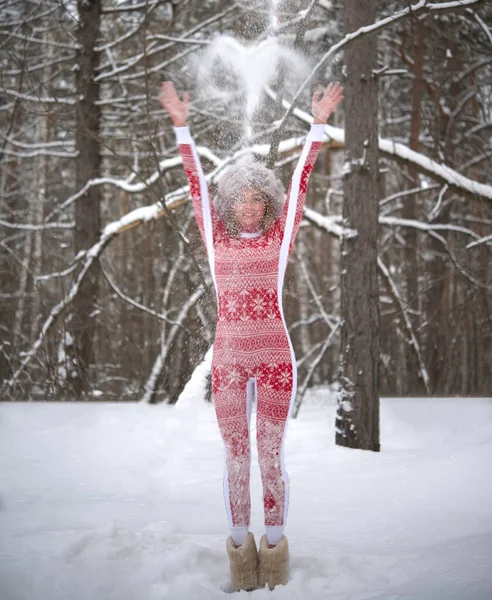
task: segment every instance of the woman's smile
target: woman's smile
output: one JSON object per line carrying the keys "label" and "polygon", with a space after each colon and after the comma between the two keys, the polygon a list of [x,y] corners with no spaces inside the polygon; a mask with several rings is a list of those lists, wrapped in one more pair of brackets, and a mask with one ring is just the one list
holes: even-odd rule
{"label": "woman's smile", "polygon": [[264,196],[256,188],[248,187],[243,189],[243,195],[241,199],[234,204],[233,209],[234,216],[238,229],[241,231],[249,232],[258,230],[264,217],[266,204]]}

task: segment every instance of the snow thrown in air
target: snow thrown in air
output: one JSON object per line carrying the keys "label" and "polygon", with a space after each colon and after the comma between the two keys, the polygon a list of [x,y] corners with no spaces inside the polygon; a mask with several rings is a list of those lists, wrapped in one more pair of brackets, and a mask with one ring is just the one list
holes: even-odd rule
{"label": "snow thrown in air", "polygon": [[209,110],[223,109],[228,117],[242,121],[244,129],[244,138],[250,140],[256,112],[260,107],[265,86],[274,82],[282,65],[285,70],[285,90],[293,90],[309,72],[309,60],[303,54],[280,44],[277,39],[270,37],[263,41],[247,43],[227,35],[220,35],[200,54],[193,59],[192,70],[196,72],[196,92],[200,101],[210,100]]}

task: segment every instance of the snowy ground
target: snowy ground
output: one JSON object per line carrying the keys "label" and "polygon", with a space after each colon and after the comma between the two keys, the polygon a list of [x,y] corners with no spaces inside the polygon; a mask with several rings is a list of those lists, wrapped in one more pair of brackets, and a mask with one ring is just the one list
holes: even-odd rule
{"label": "snowy ground", "polygon": [[[227,532],[222,493],[222,449],[212,407],[196,399],[179,407],[105,404],[0,404],[0,600],[201,600],[227,598],[228,568],[225,544]],[[286,451],[292,487],[287,533],[291,549],[291,580],[287,586],[234,595],[238,598],[365,600],[488,600],[492,599],[492,399],[387,399],[382,401],[382,450],[380,454],[342,449],[333,444],[334,405],[329,397],[319,392],[311,395],[296,421],[290,422]],[[259,471],[254,454],[252,489],[253,513],[252,531],[258,536],[263,533]]]}

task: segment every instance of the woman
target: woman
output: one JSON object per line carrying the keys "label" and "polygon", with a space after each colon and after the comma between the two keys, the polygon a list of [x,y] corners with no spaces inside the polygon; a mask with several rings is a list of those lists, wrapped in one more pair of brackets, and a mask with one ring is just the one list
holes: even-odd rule
{"label": "woman", "polygon": [[[180,100],[171,81],[162,85],[161,102],[173,121],[179,149],[189,183],[196,219],[205,244],[218,299],[218,316],[212,366],[212,386],[215,409],[226,452],[224,495],[230,532],[226,545],[230,561],[232,586],[235,590],[285,584],[288,579],[288,544],[284,532],[288,507],[289,483],[284,464],[283,448],[287,423],[296,393],[296,364],[282,309],[282,288],[287,261],[301,221],[308,179],[319,151],[327,118],[342,99],[342,86],[338,83],[329,84],[320,100],[317,92],[313,95],[312,107],[314,119],[285,200],[282,186],[271,171],[252,161],[233,166],[220,179],[214,205],[210,201],[207,186],[194,143],[187,125],[189,93]],[[266,534],[261,538],[259,556],[253,535],[250,531],[250,441],[249,428],[252,399],[255,395],[257,403],[257,445],[262,480]]]}

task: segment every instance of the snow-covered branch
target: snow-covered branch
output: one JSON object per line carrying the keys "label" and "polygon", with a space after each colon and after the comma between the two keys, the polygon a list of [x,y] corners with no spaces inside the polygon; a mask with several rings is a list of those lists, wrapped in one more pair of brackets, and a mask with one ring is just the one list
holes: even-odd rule
{"label": "snow-covered branch", "polygon": [[[108,177],[102,177],[91,179],[78,191],[67,199],[57,207],[48,215],[47,220],[56,214],[60,213],[76,200],[82,196],[92,187],[106,184],[114,186],[129,193],[139,193],[152,186],[159,179],[159,174],[182,163],[179,156],[161,161],[159,165],[159,169],[155,170],[151,175],[142,181],[135,183],[128,182],[128,179],[119,179]],[[134,173],[130,177],[134,179]],[[150,207],[144,207],[147,209]]]}
{"label": "snow-covered branch", "polygon": [[492,32],[487,25],[476,12],[471,10],[472,9],[467,9],[467,11],[477,22],[485,34],[488,39],[489,42],[492,46]]}
{"label": "snow-covered branch", "polygon": [[348,228],[343,228],[340,224],[342,220],[341,216],[334,215],[330,216],[322,215],[316,211],[305,206],[304,211],[304,215],[307,220],[330,233],[331,233],[340,238],[344,237],[349,238],[354,237],[358,234],[356,230]]}
{"label": "snow-covered branch", "polygon": [[419,374],[424,384],[427,393],[430,394],[430,382],[428,372],[423,359],[423,354],[409,316],[404,302],[391,275],[389,270],[379,256],[378,259],[378,267],[381,274],[386,285],[387,290],[391,297],[395,306],[399,308],[399,313],[403,321],[408,337],[408,341],[416,357],[418,366]]}
{"label": "snow-covered branch", "polygon": [[469,249],[482,244],[487,244],[490,242],[492,246],[492,235],[488,235],[488,236],[483,237],[474,242],[470,243],[465,248]]}
{"label": "snow-covered branch", "polygon": [[95,52],[104,52],[135,36],[145,24],[148,17],[157,4],[151,5],[149,4],[146,9],[146,13],[138,24],[132,29],[121,36],[107,43],[100,46],[96,46],[94,49]]}
{"label": "snow-covered branch", "polygon": [[[395,227],[413,228],[427,233],[432,234],[438,231],[450,231],[460,233],[474,238],[480,241],[480,237],[473,231],[462,226],[445,223],[426,223],[421,221],[387,216],[379,216],[379,224]],[[340,238],[344,235],[348,237],[352,237],[357,234],[352,230],[343,229],[339,224],[343,221],[341,215],[323,215],[312,209],[306,207],[304,211],[304,215],[306,219],[320,228]]]}
{"label": "snow-covered branch", "polygon": [[33,96],[28,94],[20,93],[14,90],[3,88],[2,92],[7,95],[23,101],[35,102],[45,104],[60,104],[73,106],[77,103],[76,99],[70,98],[49,97]]}
{"label": "snow-covered branch", "polygon": [[177,317],[176,322],[171,329],[168,336],[166,338],[166,342],[157,356],[153,366],[152,371],[145,385],[145,391],[141,399],[144,402],[149,402],[156,392],[159,379],[167,356],[174,340],[185,319],[189,312],[205,293],[206,289],[204,286],[199,286],[195,291],[188,299],[182,307]]}
{"label": "snow-covered branch", "polygon": [[52,229],[72,229],[76,226],[74,222],[59,223],[61,222],[53,223],[48,223],[40,225],[27,224],[21,223],[11,223],[0,219],[0,226],[6,227],[10,229],[14,229],[32,231],[36,231]]}
{"label": "snow-covered branch", "polygon": [[13,146],[15,146],[27,150],[35,150],[57,148],[64,148],[71,152],[75,147],[75,140],[61,140],[48,142],[30,143],[23,142],[12,137],[4,134],[0,131],[0,137]]}
{"label": "snow-covered branch", "polygon": [[30,74],[43,70],[48,67],[68,62],[73,63],[77,54],[73,53],[71,54],[59,55],[55,58],[51,60],[43,60],[35,64],[29,65],[31,66],[24,65],[20,68],[16,67],[8,69],[3,69],[2,72],[4,76],[17,76],[23,74]]}
{"label": "snow-covered branch", "polygon": [[[175,45],[182,42],[172,41],[157,47],[153,41],[150,41],[146,51],[126,60],[123,64],[116,68],[112,65],[105,63],[101,65],[101,73],[94,80],[99,81],[111,78],[122,73],[126,72],[137,65],[143,60],[157,53],[163,52]],[[237,9],[238,3],[234,2],[232,6],[208,19],[203,21],[180,36],[180,40],[186,39],[195,33],[221,20]],[[122,79],[128,80],[148,75],[151,72],[158,72],[166,66],[168,66],[177,60],[184,57],[191,50],[186,51],[160,64],[149,69],[140,71],[136,74],[122,76]],[[112,70],[103,70],[110,66]]]}
{"label": "snow-covered branch", "polygon": [[[60,49],[67,49],[76,51],[76,50],[80,49],[80,45],[76,43],[69,44],[58,41],[53,41],[47,40],[43,38],[37,38],[17,33],[13,31],[9,31],[8,34],[9,38],[14,38],[22,40],[25,42],[30,42],[38,44],[44,46],[49,46],[54,47]],[[4,34],[6,32],[0,31],[0,34]]]}
{"label": "snow-covered branch", "polygon": [[461,226],[448,223],[426,223],[422,221],[401,218],[388,216],[381,216],[379,219],[379,223],[385,225],[394,226],[409,227],[417,229],[421,231],[429,232],[444,231],[449,231],[458,232],[478,239],[479,237],[476,233],[471,230]]}
{"label": "snow-covered branch", "polygon": [[35,282],[44,281],[51,279],[61,278],[66,276],[70,274],[77,268],[79,260],[84,255],[81,252],[81,256],[77,256],[72,260],[73,264],[66,269],[62,271],[54,272],[43,275],[35,275]]}
{"label": "snow-covered branch", "polygon": [[206,40],[189,39],[185,37],[178,37],[162,34],[155,34],[151,36],[151,39],[157,39],[166,41],[170,41],[183,44],[199,45],[204,46],[210,45],[212,41]]}
{"label": "snow-covered branch", "polygon": [[421,193],[428,192],[435,189],[439,189],[441,186],[435,184],[425,187],[418,187],[410,189],[405,190],[401,190],[390,195],[380,200],[379,205],[381,209],[393,201],[413,195],[417,195]]}
{"label": "snow-covered branch", "polygon": [[68,292],[59,303],[53,307],[48,317],[44,323],[37,338],[29,351],[24,354],[20,364],[14,372],[10,379],[6,380],[0,388],[0,396],[3,396],[7,391],[12,389],[18,380],[20,376],[40,348],[48,332],[61,314],[66,306],[70,304],[78,293],[81,283],[93,263],[100,255],[111,238],[103,236],[93,247],[86,252],[84,262],[81,270],[76,280]]}
{"label": "snow-covered branch", "polygon": [[320,294],[317,293],[304,261],[300,257],[299,262],[301,272],[314,302],[317,307],[320,314],[327,325],[332,330],[336,327],[338,323],[325,310],[320,298]]}
{"label": "snow-covered branch", "polygon": [[[130,181],[137,175],[133,172],[130,177],[123,179],[118,179],[110,177],[99,177],[88,181],[86,185],[59,205],[46,219],[51,218],[65,209],[78,198],[82,196],[93,186],[106,185],[111,185],[129,193],[139,193],[153,186],[164,172],[181,164],[181,156],[177,156],[161,160],[158,167],[151,175],[144,179],[134,183]],[[270,148],[269,144],[255,144],[238,151],[226,159],[221,159],[208,148],[203,146],[198,146],[197,151],[200,156],[206,159],[217,168],[206,176],[207,182],[217,182],[226,167],[230,164],[246,154],[254,154],[258,156],[267,156]],[[289,153],[303,146],[304,137],[299,136],[286,139],[279,144],[279,154]],[[186,185],[166,195],[166,205],[170,206],[187,197],[190,186]],[[156,203],[152,209],[149,205],[135,210],[142,211],[142,218],[146,220],[155,218],[155,211],[159,209],[160,204]],[[152,215],[145,217],[147,210],[151,210]]]}
{"label": "snow-covered branch", "polygon": [[[463,195],[482,198],[488,201],[492,201],[492,185],[485,184],[477,182],[459,173],[455,170],[411,149],[404,144],[379,137],[379,151],[385,156],[409,165],[419,172],[424,174],[446,185],[451,189],[458,191]],[[340,144],[344,144],[345,138],[344,130],[330,125],[325,125],[326,141],[335,140]],[[313,120],[312,116],[298,108],[294,108],[292,112],[298,118],[309,125]],[[292,104],[283,99],[283,107],[290,108]],[[270,90],[266,90],[272,98],[277,96]]]}
{"label": "snow-covered branch", "polygon": [[132,4],[127,6],[115,6],[102,8],[102,14],[118,14],[128,12],[136,12],[142,10],[149,10],[153,8],[158,5],[163,3],[162,0],[146,0],[146,1],[139,3]]}
{"label": "snow-covered branch", "polygon": [[[394,217],[389,217],[379,216],[379,223],[383,225],[414,228],[427,233],[439,241],[443,246],[455,266],[460,273],[473,284],[485,289],[489,289],[486,283],[481,282],[464,268],[451,250],[445,238],[437,232],[439,231],[449,231],[458,232],[476,238],[477,242],[468,245],[467,249],[480,243],[486,243],[492,239],[492,235],[482,239],[473,231],[461,226],[449,224],[436,223],[435,224]],[[322,215],[311,209],[305,208],[305,215],[307,219],[321,228],[338,237],[342,235],[342,228],[336,225],[342,221],[341,216],[328,216]]]}
{"label": "snow-covered branch", "polygon": [[4,155],[11,156],[18,158],[26,159],[31,158],[38,158],[43,156],[47,157],[62,158],[73,158],[77,157],[77,152],[64,152],[53,150],[45,149],[41,149],[30,151],[21,151],[11,150],[4,148],[2,152]]}
{"label": "snow-covered branch", "polygon": [[150,315],[161,321],[163,321],[171,325],[175,325],[180,328],[186,331],[192,335],[196,335],[196,332],[192,334],[183,324],[182,321],[170,319],[167,315],[153,310],[130,297],[122,292],[121,290],[112,280],[101,265],[101,270],[109,286],[122,300],[141,311]]}
{"label": "snow-covered branch", "polygon": [[105,248],[116,235],[131,227],[154,218],[166,211],[158,204],[137,209],[105,227],[98,242],[85,252],[76,257],[82,261],[82,267],[75,281],[68,292],[59,303],[54,306],[43,325],[37,338],[29,351],[25,353],[19,366],[8,381],[7,379],[0,388],[0,395],[13,387],[26,367],[39,350],[45,337],[63,311],[76,297],[83,279],[96,259],[100,257]]}
{"label": "snow-covered branch", "polygon": [[297,395],[294,406],[292,417],[297,418],[303,398],[307,390],[309,383],[316,368],[323,358],[326,351],[332,344],[341,326],[341,319],[335,326],[324,342],[316,358],[311,363],[307,373]]}
{"label": "snow-covered branch", "polygon": [[300,96],[321,68],[332,58],[341,51],[344,47],[355,39],[367,34],[372,33],[391,25],[411,15],[417,16],[424,13],[434,14],[440,12],[447,12],[465,8],[483,3],[483,0],[458,0],[450,2],[438,3],[430,3],[426,0],[422,0],[400,11],[373,24],[361,27],[355,31],[348,34],[336,44],[332,46],[328,52],[320,59],[311,72],[298,89],[282,120],[279,124],[279,128],[283,127],[284,123],[288,118],[292,112],[293,107],[297,104]]}

